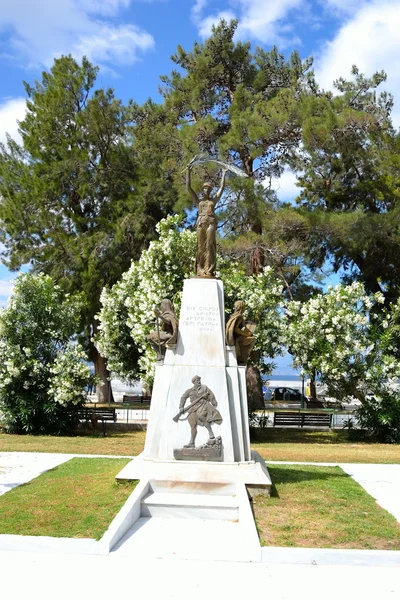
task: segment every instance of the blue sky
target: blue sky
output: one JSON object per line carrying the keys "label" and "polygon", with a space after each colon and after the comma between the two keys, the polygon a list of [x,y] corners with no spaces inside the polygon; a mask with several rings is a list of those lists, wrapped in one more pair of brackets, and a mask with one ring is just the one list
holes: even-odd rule
{"label": "blue sky", "polygon": [[[170,72],[173,67],[170,57],[175,51],[178,44],[189,50],[196,40],[200,41],[209,35],[213,23],[221,19],[239,18],[237,37],[268,49],[274,44],[286,55],[296,48],[303,58],[313,55],[317,79],[325,89],[331,88],[335,78],[348,75],[354,63],[367,75],[382,69],[389,73],[385,88],[399,98],[393,116],[396,126],[400,125],[400,12],[400,0],[0,0],[0,141],[5,141],[5,131],[18,140],[17,120],[24,117],[25,97],[22,81],[32,82],[51,66],[55,57],[70,53],[78,59],[84,55],[101,67],[97,83],[98,87],[114,87],[117,95],[125,101],[131,98],[140,103],[149,97],[158,100],[159,76]],[[282,199],[291,200],[296,194],[295,177],[286,172],[276,186]],[[0,305],[4,305],[11,290],[13,276],[4,266],[0,266]]]}

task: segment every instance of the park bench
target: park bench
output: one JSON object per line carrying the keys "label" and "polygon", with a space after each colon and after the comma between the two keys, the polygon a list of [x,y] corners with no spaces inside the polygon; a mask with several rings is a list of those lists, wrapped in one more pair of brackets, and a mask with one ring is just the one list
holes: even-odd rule
{"label": "park bench", "polygon": [[317,412],[313,413],[301,412],[288,412],[274,412],[273,426],[276,427],[289,427],[287,426],[300,427],[308,426],[315,427],[331,427],[332,423],[332,413],[323,413]]}
{"label": "park bench", "polygon": [[324,403],[319,400],[314,401],[312,400],[307,400],[306,404],[306,408],[309,409],[321,409],[325,408]]}
{"label": "park bench", "polygon": [[150,404],[150,397],[141,395],[141,396],[130,394],[123,394],[122,401],[123,399],[123,403],[133,403]]}
{"label": "park bench", "polygon": [[101,408],[83,407],[74,410],[72,414],[77,421],[82,421],[91,422],[94,428],[97,428],[98,421],[102,421],[102,427],[103,435],[106,436],[106,422],[116,422],[116,410],[113,408]]}

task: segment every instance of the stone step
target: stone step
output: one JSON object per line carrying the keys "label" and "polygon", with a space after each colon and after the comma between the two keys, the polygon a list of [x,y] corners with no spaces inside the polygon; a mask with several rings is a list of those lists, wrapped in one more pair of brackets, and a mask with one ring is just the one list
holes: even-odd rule
{"label": "stone step", "polygon": [[207,482],[161,480],[151,480],[151,488],[153,492],[181,493],[188,494],[221,495],[225,496],[229,495],[233,496],[236,495],[236,483],[220,483],[205,481]]}
{"label": "stone step", "polygon": [[141,517],[193,519],[232,521],[237,521],[239,517],[239,512],[238,501],[236,497],[231,495],[210,495],[191,493],[181,493],[153,492],[142,499],[141,506]]}

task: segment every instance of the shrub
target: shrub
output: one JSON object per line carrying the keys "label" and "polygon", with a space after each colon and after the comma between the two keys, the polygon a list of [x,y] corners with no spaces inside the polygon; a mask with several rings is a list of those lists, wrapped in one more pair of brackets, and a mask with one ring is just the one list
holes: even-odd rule
{"label": "shrub", "polygon": [[398,392],[388,387],[384,387],[378,396],[367,396],[363,404],[357,409],[356,414],[359,423],[359,427],[364,431],[367,436],[375,438],[378,441],[385,443],[400,443],[400,398]]}
{"label": "shrub", "polygon": [[7,431],[18,433],[61,433],[67,431],[72,423],[70,412],[71,406],[81,404],[85,398],[84,389],[91,381],[92,377],[89,367],[84,361],[85,356],[81,348],[73,343],[73,335],[79,324],[80,303],[77,297],[64,296],[62,291],[49,276],[25,274],[17,278],[13,294],[8,307],[0,312],[0,411]]}

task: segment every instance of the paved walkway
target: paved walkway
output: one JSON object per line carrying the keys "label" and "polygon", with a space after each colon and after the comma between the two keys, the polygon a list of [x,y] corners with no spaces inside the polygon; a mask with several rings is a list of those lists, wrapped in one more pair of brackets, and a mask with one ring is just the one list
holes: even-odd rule
{"label": "paved walkway", "polygon": [[[276,600],[312,599],[336,600],[338,595],[345,600],[361,597],[365,600],[397,600],[400,596],[400,553],[390,552],[324,550],[268,548],[266,552],[267,563],[216,562],[191,560],[159,560],[148,557],[131,558],[112,553],[108,556],[102,556],[11,551],[0,551],[0,586],[3,598],[22,599],[39,597],[43,600],[59,598],[108,600],[112,597],[137,598],[139,593],[156,598],[180,600],[204,600],[205,596],[240,598],[270,595]],[[338,464],[348,473],[400,521],[400,465]],[[68,460],[75,455],[34,453],[0,453],[0,494]],[[210,546],[214,543],[210,535]]]}
{"label": "paved walkway", "polygon": [[259,563],[236,563],[138,559],[134,561],[129,557],[103,556],[89,556],[38,554],[0,551],[1,594],[5,600],[25,600],[29,598],[44,600],[99,600],[148,598],[152,600],[205,600],[209,598],[221,600],[241,600],[263,598],[271,598],[275,600],[329,600],[397,600],[400,596],[400,569],[387,567],[324,566],[271,565]]}
{"label": "paved walkway", "polygon": [[74,455],[66,454],[30,453],[28,452],[2,452],[0,455],[0,496],[10,490],[37,477],[41,474],[71,459]]}

